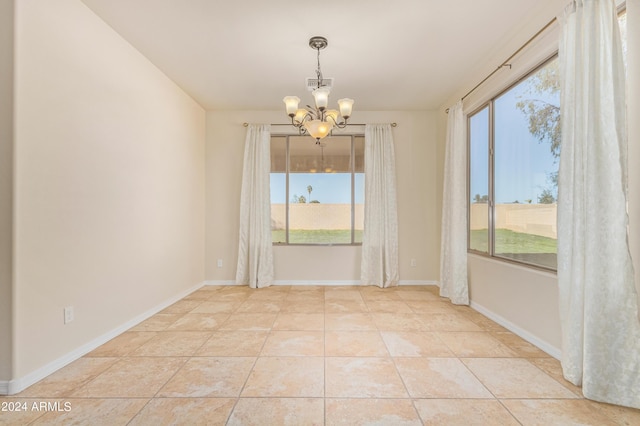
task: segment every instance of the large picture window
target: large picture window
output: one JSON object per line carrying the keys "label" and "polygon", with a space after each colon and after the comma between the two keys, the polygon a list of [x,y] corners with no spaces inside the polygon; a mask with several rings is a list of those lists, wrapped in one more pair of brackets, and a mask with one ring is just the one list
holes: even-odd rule
{"label": "large picture window", "polygon": [[361,244],[362,238],[364,211],[364,136],[341,135],[328,137],[316,144],[314,139],[307,136],[271,136],[271,209],[272,237],[274,244]]}
{"label": "large picture window", "polygon": [[[469,172],[469,222],[468,247],[470,252],[496,257],[553,270],[557,270],[557,232],[556,225],[558,184],[557,180],[561,138],[560,129],[560,89],[558,75],[558,59],[553,57],[519,82],[482,106],[468,116]],[[622,9],[618,14],[624,58],[627,50],[626,9]]]}
{"label": "large picture window", "polygon": [[552,58],[521,81],[490,101],[468,117],[470,194],[469,201],[469,250],[476,252],[553,270],[557,267],[557,243],[556,212],[558,159],[560,146],[560,115],[558,69],[558,59]]}

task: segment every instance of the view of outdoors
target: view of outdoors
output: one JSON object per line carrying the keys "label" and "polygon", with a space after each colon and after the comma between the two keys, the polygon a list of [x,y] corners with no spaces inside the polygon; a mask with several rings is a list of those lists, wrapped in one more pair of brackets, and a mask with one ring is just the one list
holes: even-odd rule
{"label": "view of outdoors", "polygon": [[[493,100],[490,104],[469,118],[470,168],[470,249],[490,253],[489,182],[493,182],[493,229],[494,235],[492,255],[509,258],[536,265],[555,269],[557,248],[556,211],[558,159],[560,144],[558,62],[554,58],[531,75]],[[493,134],[493,177],[489,174],[490,128]],[[493,123],[489,113],[492,108]]]}
{"label": "view of outdoors", "polygon": [[[469,250],[552,269],[557,269],[557,231],[556,227],[558,184],[557,178],[561,139],[560,116],[560,89],[558,71],[558,58],[553,58],[521,82],[495,98],[468,118],[470,167],[469,172],[470,203],[469,216]],[[623,54],[626,59],[626,10],[619,15]]]}
{"label": "view of outdoors", "polygon": [[271,143],[271,201],[272,235],[273,242],[277,244],[349,244],[362,242],[362,236],[364,209],[364,138],[360,136],[340,136],[328,137],[318,146],[312,138],[306,136],[273,136]]}
{"label": "view of outdoors", "polygon": [[471,177],[469,185],[472,196],[469,212],[470,236],[469,249],[489,253],[489,247],[489,142],[489,107],[487,106],[469,118],[469,143],[470,169],[469,175]]}
{"label": "view of outdoors", "polygon": [[558,59],[553,59],[525,80],[505,93],[494,101],[494,165],[495,229],[494,254],[556,269],[557,238],[556,212],[558,160],[560,147],[560,100],[558,70]]}

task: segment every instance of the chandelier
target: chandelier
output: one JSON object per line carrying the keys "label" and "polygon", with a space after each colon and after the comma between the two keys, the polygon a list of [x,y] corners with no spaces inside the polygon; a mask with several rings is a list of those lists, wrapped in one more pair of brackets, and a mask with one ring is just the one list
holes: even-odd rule
{"label": "chandelier", "polygon": [[320,144],[320,140],[328,135],[334,127],[342,128],[346,127],[348,118],[350,117],[354,100],[347,98],[339,99],[338,104],[339,110],[327,109],[330,88],[323,84],[322,74],[320,64],[320,50],[327,47],[328,43],[326,37],[316,36],[309,39],[309,46],[313,49],[317,49],[317,86],[312,92],[315,102],[315,109],[308,105],[306,108],[299,108],[300,97],[294,96],[286,96],[283,100],[286,106],[286,111],[291,120],[291,124],[298,129],[301,135],[308,134],[316,139],[316,144]]}

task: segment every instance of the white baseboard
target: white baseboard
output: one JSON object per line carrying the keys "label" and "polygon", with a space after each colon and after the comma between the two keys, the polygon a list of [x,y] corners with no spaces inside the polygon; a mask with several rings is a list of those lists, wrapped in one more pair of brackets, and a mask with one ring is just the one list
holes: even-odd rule
{"label": "white baseboard", "polygon": [[470,307],[522,338],[556,359],[560,360],[562,355],[561,349],[555,347],[547,342],[542,340],[536,336],[514,324],[508,320],[479,304],[472,301],[470,303]]}
{"label": "white baseboard", "polygon": [[[337,286],[360,285],[360,281],[349,281],[341,280],[337,281],[325,280],[316,280],[312,281],[306,280],[274,280],[273,286],[288,286],[292,285],[299,286]],[[205,285],[212,286],[237,286],[242,285],[230,280],[210,280],[205,282]]]}
{"label": "white baseboard", "polygon": [[200,283],[180,293],[161,303],[121,325],[81,346],[59,358],[32,372],[20,378],[9,381],[0,381],[0,395],[12,395],[18,393],[90,352],[105,343],[138,324],[202,287],[205,283]]}
{"label": "white baseboard", "polygon": [[232,280],[208,280],[204,282],[205,287],[206,286],[236,286],[241,284],[236,284],[236,282]]}
{"label": "white baseboard", "polygon": [[[357,286],[361,285],[361,280],[275,280],[273,285],[278,286],[290,285],[301,286]],[[438,285],[438,281],[426,280],[400,280],[398,285],[402,286],[433,285]],[[205,281],[205,285],[214,286],[232,286],[237,285],[235,281],[227,280],[210,280]]]}
{"label": "white baseboard", "polygon": [[275,280],[273,285],[280,285],[303,286],[360,286],[360,280]]}
{"label": "white baseboard", "polygon": [[438,282],[437,281],[429,280],[400,280],[399,283],[400,286],[427,286],[425,285],[434,286],[438,286]]}

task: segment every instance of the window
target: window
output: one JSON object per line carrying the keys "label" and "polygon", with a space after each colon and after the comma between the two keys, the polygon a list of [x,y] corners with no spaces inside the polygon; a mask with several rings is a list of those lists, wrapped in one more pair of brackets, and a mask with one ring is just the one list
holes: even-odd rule
{"label": "window", "polygon": [[557,178],[560,141],[558,60],[554,57],[518,83],[490,101],[468,117],[469,151],[469,208],[469,247],[471,251],[549,269],[557,269],[557,239],[556,220]]}
{"label": "window", "polygon": [[364,136],[358,135],[327,136],[318,146],[310,136],[271,136],[271,178],[270,176],[272,237],[274,244],[361,244],[364,215]]}
{"label": "window", "polygon": [[472,198],[469,211],[470,235],[469,246],[471,250],[488,253],[489,251],[489,189],[489,107],[486,106],[469,118],[469,148],[471,161],[470,166],[470,176],[475,177],[470,182],[469,188]]}
{"label": "window", "polygon": [[[469,214],[468,249],[472,252],[553,270],[557,270],[557,234],[556,225],[558,184],[557,180],[561,138],[560,117],[560,93],[557,58],[551,58],[520,81],[479,108],[468,116],[469,187]],[[626,8],[618,13],[623,53],[626,62],[627,48]]]}

